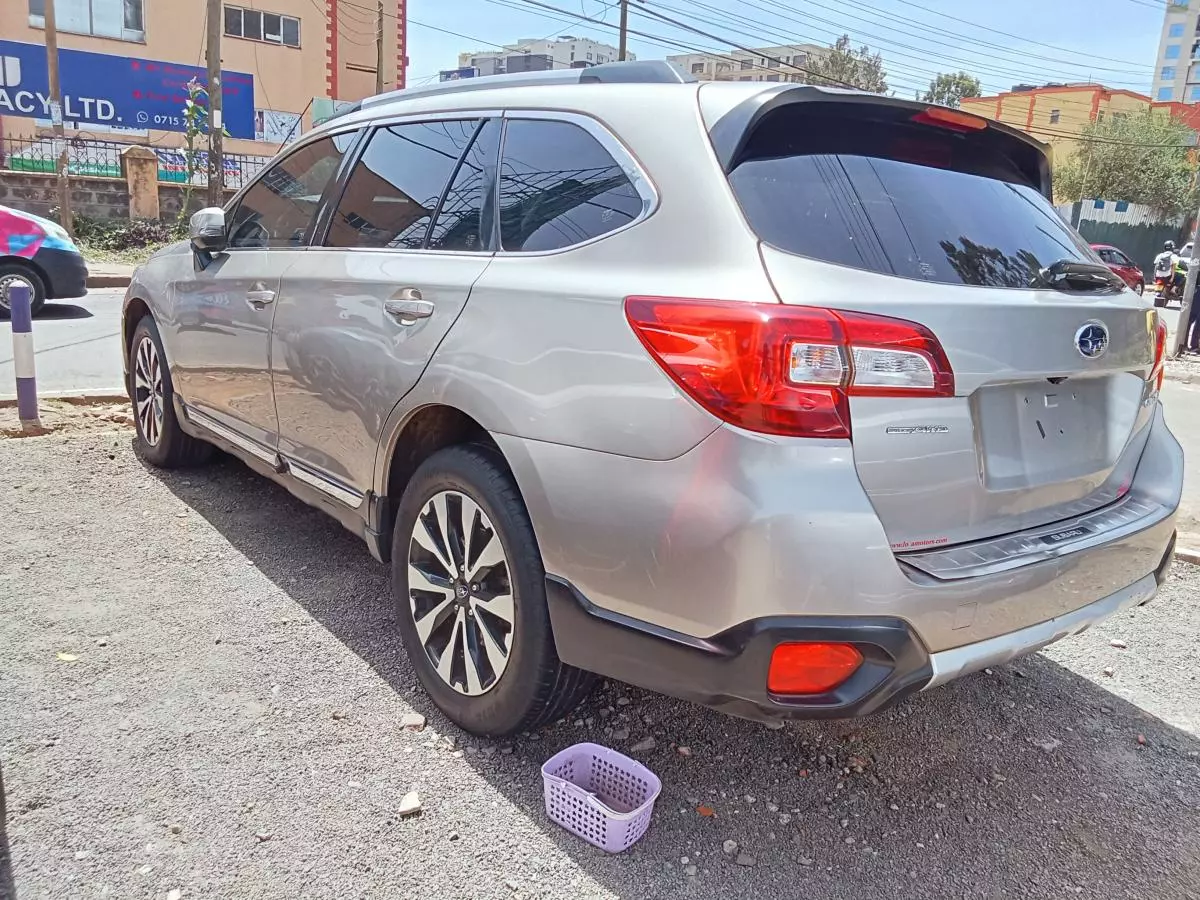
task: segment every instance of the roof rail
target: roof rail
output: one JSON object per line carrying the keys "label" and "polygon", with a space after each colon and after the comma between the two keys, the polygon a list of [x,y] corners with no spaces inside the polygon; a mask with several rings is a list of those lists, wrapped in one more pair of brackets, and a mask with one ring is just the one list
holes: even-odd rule
{"label": "roof rail", "polygon": [[652,60],[605,63],[591,67],[517,73],[470,78],[392,91],[366,98],[358,104],[363,108],[415,98],[473,91],[481,91],[514,87],[596,83],[647,84],[682,84],[697,80],[663,60]]}

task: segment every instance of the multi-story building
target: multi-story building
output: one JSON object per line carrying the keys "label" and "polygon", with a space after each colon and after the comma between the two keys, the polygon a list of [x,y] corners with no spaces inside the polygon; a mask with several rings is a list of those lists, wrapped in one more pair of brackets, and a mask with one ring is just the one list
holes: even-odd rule
{"label": "multi-story building", "polygon": [[1178,101],[1188,103],[1200,102],[1200,0],[1170,0],[1166,3],[1155,68],[1152,95],[1157,102]]}
{"label": "multi-story building", "polygon": [[735,50],[727,54],[698,53],[667,56],[667,60],[681,70],[702,81],[727,80],[784,82],[804,82],[809,61],[826,52],[827,48],[812,43],[758,48],[749,51]]}
{"label": "multi-story building", "polygon": [[1157,102],[1142,94],[1126,90],[1110,89],[1098,84],[1069,84],[1037,87],[1019,84],[1011,91],[996,95],[962,100],[960,109],[1019,128],[1053,147],[1055,162],[1061,162],[1075,153],[1083,129],[1090,123],[1123,116],[1141,115],[1148,111],[1170,116],[1186,124],[1194,130],[1200,130],[1200,106],[1172,101]]}
{"label": "multi-story building", "polygon": [[[497,51],[464,52],[459,55],[460,70],[475,69],[479,76],[565,68],[583,68],[618,60],[618,48],[586,38],[564,35],[548,39],[522,39]],[[637,59],[633,53],[627,53],[627,59]]]}
{"label": "multi-story building", "polygon": [[[225,72],[225,127],[234,137],[225,143],[229,153],[270,154],[279,144],[312,126],[314,108],[328,107],[331,101],[360,99],[376,92],[376,3],[372,0],[231,0],[222,6],[222,68]],[[63,116],[68,135],[178,147],[183,143],[182,111],[186,82],[205,66],[206,4],[201,0],[54,0],[64,97]],[[49,134],[51,117],[45,69],[45,0],[0,0],[0,138],[35,138]],[[385,0],[384,84],[389,90],[403,81],[402,49],[405,0]]]}

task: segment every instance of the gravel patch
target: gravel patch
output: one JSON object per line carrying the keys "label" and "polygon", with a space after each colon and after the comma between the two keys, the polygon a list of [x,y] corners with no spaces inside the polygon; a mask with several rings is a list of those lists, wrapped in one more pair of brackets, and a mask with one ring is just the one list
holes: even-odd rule
{"label": "gravel patch", "polygon": [[[506,742],[481,741],[451,727],[422,693],[399,645],[383,569],[348,532],[234,461],[165,476],[145,469],[132,454],[128,429],[0,441],[0,742],[13,870],[19,896],[161,898],[524,897],[1107,897],[1200,897],[1200,568],[1179,565],[1155,602],[1038,655],[931,691],[867,721],[790,724],[778,732],[614,683],[605,684],[567,721]],[[631,740],[665,785],[648,835],[630,851],[611,858],[551,824],[543,811],[539,765],[556,751],[584,739],[627,749]]]}

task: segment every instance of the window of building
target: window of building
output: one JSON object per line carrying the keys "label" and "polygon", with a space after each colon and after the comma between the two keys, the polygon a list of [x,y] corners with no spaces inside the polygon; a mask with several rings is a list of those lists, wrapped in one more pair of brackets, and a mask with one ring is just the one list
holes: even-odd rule
{"label": "window of building", "polygon": [[1183,36],[1184,32],[1184,23],[1177,23],[1169,26],[1168,33],[1168,38],[1178,38]]}
{"label": "window of building", "polygon": [[765,79],[766,81],[771,82],[777,82],[780,80],[780,76],[777,74],[768,74]]}
{"label": "window of building", "polygon": [[[145,40],[144,27],[144,0],[57,0],[55,7],[56,26],[59,31],[113,38],[130,41],[141,41]],[[45,0],[28,0],[29,24],[35,27],[45,28]]]}
{"label": "window of building", "polygon": [[478,120],[451,121],[397,125],[379,129],[371,137],[365,151],[353,171],[333,216],[326,241],[326,246],[408,249],[421,249],[438,205],[460,159],[477,129]]}
{"label": "window of building", "polygon": [[752,59],[744,59],[740,61],[740,67],[742,71],[753,69],[754,64]]}
{"label": "window of building", "polygon": [[776,58],[767,58],[767,67],[772,69],[779,68],[780,60]]}
{"label": "window of building", "polygon": [[272,43],[293,47],[300,47],[300,20],[290,16],[226,5],[224,9],[224,35]]}
{"label": "window of building", "polygon": [[797,65],[804,65],[808,63],[808,58],[807,54],[798,54],[793,57],[793,63]]}
{"label": "window of building", "polygon": [[586,55],[586,59],[590,61],[593,59],[593,54],[589,51]]}
{"label": "window of building", "polygon": [[702,62],[698,63],[693,63],[691,66],[691,72],[694,74],[699,74],[704,72],[705,66],[706,65]]}
{"label": "window of building", "polygon": [[346,151],[354,140],[355,134],[344,134],[312,142],[292,152],[268,168],[246,193],[229,217],[229,247],[234,248],[291,248],[302,247],[308,244],[321,198],[332,181]]}
{"label": "window of building", "polygon": [[1164,59],[1171,60],[1178,59],[1180,56],[1180,45],[1176,44],[1172,44],[1167,46],[1164,53]]}
{"label": "window of building", "polygon": [[1050,124],[1056,124],[1060,122],[1061,111],[1058,109],[1051,109],[1049,115],[1049,120]]}
{"label": "window of building", "polygon": [[1195,102],[1200,101],[1200,85],[1193,85],[1188,87],[1188,102]]}
{"label": "window of building", "polygon": [[502,154],[499,211],[502,248],[509,252],[531,252],[561,249],[606,234],[638,218],[645,204],[626,174],[598,140],[581,127],[570,122],[535,120],[512,120],[507,123]]}
{"label": "window of building", "polygon": [[459,166],[452,183],[443,200],[429,237],[427,248],[446,251],[476,251],[493,249],[490,236],[494,213],[491,188],[495,183],[501,128],[500,120],[493,119],[485,122]]}
{"label": "window of building", "polygon": [[1156,95],[1156,100],[1161,101],[1170,101],[1173,96],[1173,88],[1168,86],[1158,88]]}
{"label": "window of building", "polygon": [[1163,80],[1173,80],[1176,76],[1176,68],[1173,66],[1163,66],[1160,72],[1160,78]]}
{"label": "window of building", "polygon": [[741,81],[751,81],[753,80],[753,76],[740,76],[739,79]]}
{"label": "window of building", "polygon": [[1119,112],[1113,112],[1111,115],[1113,122],[1118,122],[1125,121],[1128,115],[1127,113]]}

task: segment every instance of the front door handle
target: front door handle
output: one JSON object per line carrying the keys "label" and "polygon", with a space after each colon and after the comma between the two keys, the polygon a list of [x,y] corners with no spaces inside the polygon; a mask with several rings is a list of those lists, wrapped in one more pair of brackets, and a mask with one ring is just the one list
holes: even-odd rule
{"label": "front door handle", "polygon": [[417,320],[430,317],[435,309],[433,302],[422,299],[420,291],[414,288],[406,288],[399,291],[384,303],[384,311],[403,325],[414,325]]}
{"label": "front door handle", "polygon": [[274,301],[275,297],[275,292],[270,290],[252,290],[247,292],[245,299],[248,306],[256,310],[261,310]]}

